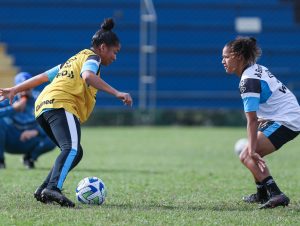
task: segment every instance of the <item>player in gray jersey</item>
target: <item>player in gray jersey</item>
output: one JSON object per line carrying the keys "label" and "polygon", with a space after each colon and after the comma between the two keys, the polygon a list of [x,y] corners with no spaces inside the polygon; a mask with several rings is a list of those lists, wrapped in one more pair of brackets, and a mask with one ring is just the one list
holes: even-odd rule
{"label": "player in gray jersey", "polygon": [[257,192],[248,196],[243,197],[244,201],[250,203],[261,203],[260,208],[273,208],[279,206],[287,206],[290,200],[279,188],[272,177],[263,157],[276,151],[283,145],[297,136],[300,130],[300,107],[294,94],[271,73],[266,67],[256,64],[257,59],[261,54],[261,50],[254,38],[244,37],[239,37],[227,43],[223,49],[222,62],[227,73],[232,74],[236,74],[240,79],[239,87],[244,107],[244,111],[247,119],[247,127],[248,143],[240,155],[241,162],[249,169],[253,176],[257,187]]}

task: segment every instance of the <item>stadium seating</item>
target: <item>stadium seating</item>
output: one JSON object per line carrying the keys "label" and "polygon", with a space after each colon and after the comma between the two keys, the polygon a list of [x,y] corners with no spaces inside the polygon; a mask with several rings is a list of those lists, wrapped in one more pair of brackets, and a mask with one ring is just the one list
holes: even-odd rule
{"label": "stadium seating", "polygon": [[6,45],[2,43],[0,43],[0,72],[1,78],[0,76],[1,86],[4,87],[8,87],[13,85],[14,83],[14,77],[18,71],[18,67],[17,69],[14,65],[14,58],[8,55],[6,51]]}
{"label": "stadium seating", "polygon": [[[239,79],[233,76],[226,76],[221,61],[221,52],[225,43],[239,35],[251,35],[257,38],[263,50],[263,56],[259,62],[267,66],[300,97],[300,79],[298,65],[300,61],[300,26],[294,22],[293,4],[277,0],[181,0],[173,0],[171,4],[169,0],[155,0],[154,4],[158,18],[157,57],[157,108],[187,108],[232,109],[241,107],[241,102],[237,88]],[[67,0],[63,1],[57,0],[40,1],[30,0],[0,0],[0,41],[7,43],[9,54],[14,56],[16,65],[22,70],[36,74],[44,71],[62,62],[83,48],[89,48],[91,37],[105,17],[115,17],[117,25],[115,30],[121,39],[122,49],[116,62],[107,68],[103,68],[102,77],[114,86],[132,93],[136,102],[139,85],[139,13],[140,5],[138,0]],[[262,32],[257,34],[238,34],[235,29],[235,21],[236,17],[259,17],[262,22]],[[98,107],[121,107],[119,103],[111,100],[109,96],[99,93]]]}

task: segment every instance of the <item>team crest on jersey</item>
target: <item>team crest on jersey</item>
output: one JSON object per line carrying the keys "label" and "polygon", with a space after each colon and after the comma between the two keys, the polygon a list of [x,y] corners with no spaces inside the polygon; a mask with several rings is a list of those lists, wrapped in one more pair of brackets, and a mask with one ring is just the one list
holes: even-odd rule
{"label": "team crest on jersey", "polygon": [[245,92],[246,90],[245,83],[246,85],[246,80],[241,80],[239,85],[240,91],[241,94]]}
{"label": "team crest on jersey", "polygon": [[239,86],[240,92],[241,94],[246,93],[261,93],[261,89],[260,80],[258,79],[248,78],[244,78],[246,79],[241,80]]}

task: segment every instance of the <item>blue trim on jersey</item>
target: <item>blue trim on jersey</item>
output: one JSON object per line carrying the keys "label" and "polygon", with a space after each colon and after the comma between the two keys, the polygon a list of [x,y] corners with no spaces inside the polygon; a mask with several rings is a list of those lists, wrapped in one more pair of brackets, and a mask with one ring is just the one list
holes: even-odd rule
{"label": "blue trim on jersey", "polygon": [[66,177],[68,173],[70,168],[71,168],[72,163],[77,153],[77,150],[76,149],[72,149],[68,155],[68,156],[62,168],[62,169],[58,182],[57,187],[61,190]]}
{"label": "blue trim on jersey", "polygon": [[256,97],[245,97],[244,99],[243,97],[244,111],[246,112],[250,112],[257,111],[259,108],[259,104],[260,98]]}
{"label": "blue trim on jersey", "polygon": [[54,78],[55,78],[58,73],[60,69],[60,65],[58,65],[50,69],[45,72],[47,75],[50,82],[52,82]]}
{"label": "blue trim on jersey", "polygon": [[269,86],[267,82],[263,80],[259,81],[261,82],[261,90],[260,103],[266,103],[266,102],[270,97],[272,95],[272,91],[271,91]]}
{"label": "blue trim on jersey", "polygon": [[268,137],[274,133],[281,125],[275,122],[274,123],[264,130],[261,132],[267,137]]}
{"label": "blue trim on jersey", "polygon": [[87,71],[91,71],[95,74],[97,74],[97,73],[99,66],[99,64],[94,60],[89,60],[85,62],[82,67],[80,74],[84,73],[82,72],[89,70]]}

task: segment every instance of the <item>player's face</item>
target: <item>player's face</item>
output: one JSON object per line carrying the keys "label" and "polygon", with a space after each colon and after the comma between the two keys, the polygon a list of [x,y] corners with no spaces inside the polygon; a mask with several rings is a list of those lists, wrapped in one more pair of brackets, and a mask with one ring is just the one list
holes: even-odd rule
{"label": "player's face", "polygon": [[101,64],[107,66],[111,64],[111,63],[117,59],[117,54],[120,50],[121,47],[119,43],[117,46],[108,46],[104,44],[101,44],[100,48],[100,52]]}
{"label": "player's face", "polygon": [[229,47],[225,46],[223,49],[222,56],[222,63],[226,71],[226,73],[231,74],[238,74],[238,73],[240,66],[240,60],[238,56],[234,55],[235,54],[231,52]]}

